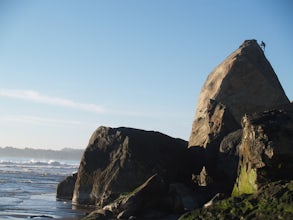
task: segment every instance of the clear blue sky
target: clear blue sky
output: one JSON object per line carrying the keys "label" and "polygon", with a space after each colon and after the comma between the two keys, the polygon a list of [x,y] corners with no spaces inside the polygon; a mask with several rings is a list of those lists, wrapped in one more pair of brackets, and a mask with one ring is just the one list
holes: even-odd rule
{"label": "clear blue sky", "polygon": [[289,99],[293,99],[292,81],[293,77],[293,1],[247,0],[243,1],[173,0],[76,1],[72,0],[32,1],[0,0],[0,146],[30,147],[41,148],[85,147],[93,131],[100,125],[115,127],[124,126],[160,131],[171,136],[188,140],[190,133],[197,100],[202,85],[210,72],[231,53],[240,46],[245,39],[255,39],[267,42],[266,55],[278,76]]}

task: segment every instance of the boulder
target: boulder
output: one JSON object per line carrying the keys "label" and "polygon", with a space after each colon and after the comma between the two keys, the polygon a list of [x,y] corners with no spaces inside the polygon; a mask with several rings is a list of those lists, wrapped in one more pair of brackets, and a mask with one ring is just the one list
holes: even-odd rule
{"label": "boulder", "polygon": [[188,162],[188,155],[187,142],[180,139],[175,139],[161,133],[152,131],[146,131],[137,129],[121,127],[119,128],[111,128],[101,126],[94,132],[84,153],[79,168],[72,201],[78,204],[91,204],[103,207],[116,199],[121,193],[130,192],[156,173],[162,177],[166,183],[175,182],[186,182],[190,181],[190,171],[191,163]]}
{"label": "boulder", "polygon": [[61,199],[67,200],[71,200],[73,196],[74,187],[76,182],[77,177],[77,173],[75,173],[70,176],[69,176],[58,184],[57,189],[56,198]]}
{"label": "boulder", "polygon": [[243,44],[210,73],[201,90],[198,101],[196,111],[189,142],[189,146],[206,146],[206,141],[210,132],[210,125],[203,126],[201,122],[209,119],[209,111],[206,111],[209,107],[211,99],[223,105],[229,110],[233,117],[239,125],[242,117],[246,114],[272,109],[279,105],[290,103],[272,67],[266,58],[263,51],[258,44],[256,40],[246,40]]}
{"label": "boulder", "polygon": [[293,179],[293,104],[291,103],[276,110],[272,110],[245,116],[242,121],[243,127],[243,134],[239,154],[240,158],[239,163],[238,176],[233,193],[237,195],[245,193],[256,193],[260,187],[270,182],[284,179],[289,180]]}

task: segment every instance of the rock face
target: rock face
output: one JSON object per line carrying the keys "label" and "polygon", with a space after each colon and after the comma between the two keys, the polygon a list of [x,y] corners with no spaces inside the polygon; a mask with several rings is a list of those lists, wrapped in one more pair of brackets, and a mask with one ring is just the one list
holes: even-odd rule
{"label": "rock face", "polygon": [[179,139],[175,139],[161,133],[121,127],[119,128],[99,127],[93,134],[85,151],[81,161],[75,186],[72,202],[79,204],[94,204],[102,207],[117,198],[121,193],[130,192],[141,184],[147,179],[155,174],[159,175],[168,183],[175,181],[180,181],[182,182],[190,180],[190,173],[186,172],[191,165],[186,159],[188,150],[187,147],[187,142]]}
{"label": "rock face", "polygon": [[263,185],[273,181],[286,179],[291,181],[293,177],[293,104],[291,103],[278,110],[267,111],[261,113],[257,113],[244,117],[242,121],[243,125],[243,135],[240,150],[239,175],[234,190],[234,194],[253,193],[257,192],[259,188]]}
{"label": "rock face", "polygon": [[[189,142],[189,146],[200,146],[205,147],[209,144],[208,139],[211,136],[217,136],[218,130],[213,128],[213,123],[216,119],[211,120],[209,107],[211,100],[215,100],[220,105],[224,106],[231,114],[240,127],[241,117],[247,114],[271,109],[279,105],[289,103],[289,101],[283,90],[273,69],[265,57],[263,52],[256,40],[247,40],[234,52],[218,66],[213,71],[208,77],[202,88],[198,101],[196,111]],[[221,115],[219,115],[218,122],[224,125],[227,121],[223,122]],[[231,128],[230,131],[231,132],[235,128]]]}

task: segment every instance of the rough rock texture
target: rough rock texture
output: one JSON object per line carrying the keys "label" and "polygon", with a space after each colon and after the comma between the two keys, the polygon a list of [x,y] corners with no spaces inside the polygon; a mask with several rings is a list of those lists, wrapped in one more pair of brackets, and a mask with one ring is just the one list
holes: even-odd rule
{"label": "rough rock texture", "polygon": [[[193,132],[195,136],[191,136],[191,139],[188,146],[198,146],[206,148],[209,150],[214,151],[214,145],[219,145],[224,136],[240,127],[230,112],[226,107],[226,106],[213,99],[209,99],[206,103],[205,109],[203,111],[204,117],[197,118],[196,122],[196,126],[193,126]],[[193,138],[197,139],[193,141]]]}
{"label": "rough rock texture", "polygon": [[208,220],[229,219],[254,219],[263,220],[288,219],[293,219],[293,181],[277,181],[267,184],[260,189],[259,189],[258,193],[249,195],[245,194],[238,197],[231,197],[217,202],[206,208],[198,209],[191,212],[187,213],[180,217],[180,220],[203,220],[210,219]]}
{"label": "rough rock texture", "polygon": [[283,106],[278,110],[267,111],[260,113],[256,113],[249,116],[245,116],[242,121],[243,125],[243,135],[240,150],[239,172],[237,181],[235,185],[234,192],[235,194],[254,193],[263,185],[273,181],[285,179],[289,180],[293,179],[293,105],[291,102],[289,105]]}
{"label": "rough rock texture", "polygon": [[187,142],[179,139],[175,139],[161,133],[128,128],[119,128],[99,127],[93,134],[85,151],[80,164],[72,202],[79,204],[94,204],[101,207],[115,200],[121,193],[130,192],[156,173],[162,177],[167,183],[179,181],[185,182],[190,180],[190,174],[187,169],[192,164],[188,164],[187,147]]}
{"label": "rough rock texture", "polygon": [[[218,66],[213,71],[208,77],[202,88],[198,101],[195,117],[193,124],[189,142],[189,146],[199,146],[206,147],[208,137],[216,135],[213,128],[213,124],[210,120],[209,111],[210,99],[214,100],[218,103],[225,106],[239,125],[242,117],[246,113],[250,114],[251,113],[272,109],[278,105],[289,103],[288,99],[284,92],[274,71],[270,64],[265,57],[263,52],[256,40],[247,40],[234,52]],[[222,119],[220,114],[219,122]],[[234,130],[230,128],[230,132]],[[225,125],[226,121],[223,122]]]}
{"label": "rough rock texture", "polygon": [[59,199],[71,200],[73,196],[74,187],[76,182],[77,177],[77,173],[72,174],[74,175],[69,176],[58,184],[57,189],[56,197]]}

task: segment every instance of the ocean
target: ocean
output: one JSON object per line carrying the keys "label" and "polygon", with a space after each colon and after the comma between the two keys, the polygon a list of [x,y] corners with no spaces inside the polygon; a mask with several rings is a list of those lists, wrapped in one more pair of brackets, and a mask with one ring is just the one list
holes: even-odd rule
{"label": "ocean", "polygon": [[10,157],[0,157],[0,219],[78,219],[83,216],[88,211],[72,205],[71,201],[63,201],[56,199],[56,191],[58,183],[69,175],[77,171],[79,165],[79,161],[74,161],[62,160],[58,161],[52,160],[40,160]]}

